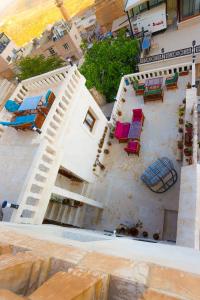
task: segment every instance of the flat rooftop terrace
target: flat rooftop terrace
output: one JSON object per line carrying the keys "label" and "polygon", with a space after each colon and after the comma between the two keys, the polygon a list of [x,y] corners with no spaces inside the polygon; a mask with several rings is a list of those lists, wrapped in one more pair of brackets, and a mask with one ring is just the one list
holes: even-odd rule
{"label": "flat rooftop terrace", "polygon": [[195,24],[186,26],[183,28],[177,29],[173,27],[169,27],[167,30],[152,37],[152,45],[156,45],[152,47],[148,56],[159,54],[161,53],[161,49],[164,48],[165,52],[167,52],[181,49],[191,47],[192,45],[192,41],[195,40],[198,46],[200,43],[200,30],[199,23]]}
{"label": "flat rooftop terrace", "polygon": [[[128,156],[124,150],[126,143],[120,144],[115,138],[111,140],[113,145],[109,147],[110,154],[105,156],[103,163],[106,167],[105,171],[100,174],[95,183],[90,186],[90,193],[93,198],[104,203],[105,207],[98,221],[91,224],[89,217],[86,226],[92,228],[100,230],[114,230],[120,224],[131,225],[135,224],[140,220],[143,224],[142,231],[147,231],[150,239],[154,233],[160,233],[160,238],[176,241],[176,225],[179,200],[180,178],[181,163],[176,161],[178,122],[178,108],[185,97],[186,93],[186,84],[191,80],[190,75],[178,78],[178,89],[168,91],[164,87],[164,101],[148,102],[144,104],[143,96],[136,96],[134,91],[132,85],[128,85],[125,98],[126,102],[122,104],[122,117],[118,118],[123,122],[131,122],[133,109],[142,108],[145,116],[145,120],[143,130],[141,137],[141,146],[140,157],[133,155]],[[163,194],[156,194],[150,191],[143,183],[140,178],[145,169],[160,157],[168,157],[173,163],[178,174],[178,182],[168,191]]]}

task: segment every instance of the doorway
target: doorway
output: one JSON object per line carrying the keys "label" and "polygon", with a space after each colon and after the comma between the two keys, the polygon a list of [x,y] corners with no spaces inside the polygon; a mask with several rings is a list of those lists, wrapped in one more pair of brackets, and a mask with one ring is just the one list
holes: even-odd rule
{"label": "doorway", "polygon": [[168,241],[176,242],[177,226],[177,224],[178,212],[173,210],[166,210],[165,208],[164,213],[164,217],[163,234],[163,240]]}
{"label": "doorway", "polygon": [[177,12],[178,8],[177,1],[175,0],[167,0],[167,9],[168,19],[167,23],[168,21],[168,26],[176,26],[177,22]]}

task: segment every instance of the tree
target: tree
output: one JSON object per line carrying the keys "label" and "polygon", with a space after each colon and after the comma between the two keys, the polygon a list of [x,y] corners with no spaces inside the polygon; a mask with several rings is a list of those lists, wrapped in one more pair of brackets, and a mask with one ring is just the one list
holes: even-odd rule
{"label": "tree", "polygon": [[22,80],[35,76],[45,73],[64,66],[66,64],[63,59],[57,56],[51,56],[46,58],[42,55],[38,55],[38,56],[22,58],[17,64],[18,72],[17,76],[18,76],[20,80]]}
{"label": "tree", "polygon": [[121,31],[116,38],[107,39],[100,42],[94,43],[93,47],[87,50],[85,57],[85,61],[80,70],[83,75],[85,76],[87,81],[86,84],[89,89],[94,87],[101,93],[105,96],[108,102],[113,102],[116,95],[122,75],[129,74],[135,72],[135,68],[137,63],[137,59],[139,52],[139,46],[138,41],[133,39],[127,38],[124,31]]}

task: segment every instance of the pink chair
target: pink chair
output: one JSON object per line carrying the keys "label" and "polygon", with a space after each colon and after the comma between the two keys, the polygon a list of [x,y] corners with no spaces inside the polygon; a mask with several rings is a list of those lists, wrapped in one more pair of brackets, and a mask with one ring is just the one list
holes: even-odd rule
{"label": "pink chair", "polygon": [[130,123],[122,123],[118,121],[117,120],[115,131],[115,136],[119,141],[120,143],[127,142],[128,140],[128,136],[130,128]]}
{"label": "pink chair", "polygon": [[123,149],[127,152],[128,156],[130,154],[135,154],[139,156],[140,150],[140,143],[137,141],[129,141],[127,147]]}
{"label": "pink chair", "polygon": [[133,109],[133,113],[132,122],[142,122],[142,126],[143,125],[145,117],[144,116],[142,109]]}

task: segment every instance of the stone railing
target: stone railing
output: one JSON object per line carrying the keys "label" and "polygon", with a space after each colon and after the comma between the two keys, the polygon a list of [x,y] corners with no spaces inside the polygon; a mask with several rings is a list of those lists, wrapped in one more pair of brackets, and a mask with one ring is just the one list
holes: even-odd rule
{"label": "stone railing", "polygon": [[146,71],[126,75],[122,77],[121,81],[116,98],[116,101],[114,106],[113,109],[110,121],[111,126],[115,126],[116,121],[118,118],[118,113],[121,109],[123,104],[123,100],[125,97],[127,87],[127,83],[130,84],[132,80],[133,82],[134,80],[141,81],[145,81],[146,79],[158,77],[162,77],[171,76],[175,73],[177,72],[190,71],[192,70],[192,63],[187,63],[183,64],[173,65],[172,66]]}
{"label": "stone railing", "polygon": [[28,90],[30,90],[47,86],[55,85],[62,81],[68,76],[68,72],[71,72],[71,70],[75,70],[76,69],[75,65],[74,67],[70,67],[69,66],[65,67],[51,71],[47,73],[36,76],[29,79],[27,79],[21,82],[22,86],[23,86]]}

